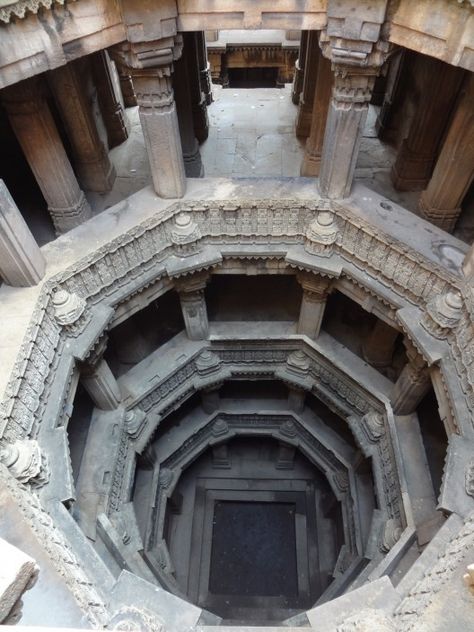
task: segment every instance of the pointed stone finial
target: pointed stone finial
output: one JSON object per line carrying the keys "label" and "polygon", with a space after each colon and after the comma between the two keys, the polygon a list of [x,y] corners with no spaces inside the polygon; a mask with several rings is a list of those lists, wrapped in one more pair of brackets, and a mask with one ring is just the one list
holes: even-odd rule
{"label": "pointed stone finial", "polygon": [[198,373],[203,376],[208,375],[215,372],[219,370],[220,364],[220,359],[218,355],[209,349],[204,349],[197,358],[195,362]]}
{"label": "pointed stone finial", "polygon": [[330,256],[333,250],[333,246],[336,241],[338,233],[338,227],[334,213],[328,210],[322,210],[318,212],[316,219],[311,222],[307,229],[305,236],[305,249],[308,253],[326,257]]}
{"label": "pointed stone finial", "polygon": [[134,409],[126,412],[124,418],[124,424],[126,432],[131,436],[134,437],[138,436],[142,428],[145,421],[146,416],[144,411],[139,409]]}

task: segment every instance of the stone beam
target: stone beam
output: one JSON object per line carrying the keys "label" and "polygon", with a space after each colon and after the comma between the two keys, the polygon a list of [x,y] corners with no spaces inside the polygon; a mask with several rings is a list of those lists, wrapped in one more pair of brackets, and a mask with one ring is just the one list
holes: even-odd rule
{"label": "stone beam", "polygon": [[318,30],[324,27],[326,20],[326,0],[281,0],[277,3],[271,0],[241,0],[238,4],[230,3],[226,0],[177,0],[178,14],[178,27],[180,31],[214,30],[217,25],[219,29],[272,29],[295,30]]}
{"label": "stone beam", "polygon": [[78,2],[70,2],[63,6],[55,6],[54,11],[44,10],[36,14],[29,13],[22,19],[11,20],[6,24],[1,23],[0,52],[0,88],[16,83],[21,80],[44,72],[65,64],[70,61],[106,48],[126,39],[126,31],[122,19],[119,3],[108,0],[82,0]]}

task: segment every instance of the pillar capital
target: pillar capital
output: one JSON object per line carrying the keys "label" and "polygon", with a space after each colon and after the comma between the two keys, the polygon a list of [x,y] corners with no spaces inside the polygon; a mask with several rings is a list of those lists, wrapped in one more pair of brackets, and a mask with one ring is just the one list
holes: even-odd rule
{"label": "pillar capital", "polygon": [[151,73],[152,69],[158,72],[158,77],[162,73],[168,76],[172,70],[173,62],[181,57],[183,46],[183,39],[181,35],[177,35],[156,40],[149,41],[135,42],[125,41],[109,49],[110,55],[118,65],[126,68],[131,72],[133,76],[140,75],[139,71],[149,70]]}
{"label": "pillar capital", "polygon": [[296,275],[298,281],[302,288],[306,296],[308,301],[318,302],[325,301],[331,290],[332,278],[306,272],[300,272]]}

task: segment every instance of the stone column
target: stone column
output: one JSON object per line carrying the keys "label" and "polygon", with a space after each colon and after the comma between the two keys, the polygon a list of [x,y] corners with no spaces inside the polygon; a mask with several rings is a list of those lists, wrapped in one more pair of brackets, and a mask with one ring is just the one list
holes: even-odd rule
{"label": "stone column", "polygon": [[374,327],[367,338],[364,342],[362,348],[362,353],[365,360],[370,364],[376,367],[385,367],[391,365],[394,351],[394,346],[399,333],[398,331],[378,318]]}
{"label": "stone column", "polygon": [[188,32],[183,34],[184,43],[183,54],[183,60],[186,66],[189,83],[188,85],[190,94],[193,122],[194,134],[200,144],[208,138],[209,130],[209,124],[207,110],[207,105],[205,95],[201,87],[201,72],[199,60],[199,52],[198,33]]}
{"label": "stone column", "polygon": [[205,32],[199,31],[195,33],[197,44],[201,91],[204,93],[205,97],[206,105],[210,105],[213,101],[212,86],[210,64],[208,60]]}
{"label": "stone column", "polygon": [[320,171],[319,186],[322,195],[331,199],[346,198],[350,192],[361,140],[367,116],[373,86],[375,81],[377,70],[369,67],[345,66],[334,64],[334,81],[323,143]]}
{"label": "stone column", "polygon": [[303,389],[292,386],[288,386],[288,405],[290,409],[297,413],[301,413],[304,409],[305,405],[306,391]]}
{"label": "stone column", "polygon": [[431,382],[427,366],[424,360],[409,340],[404,341],[407,352],[408,361],[397,380],[393,388],[392,393],[390,398],[394,414],[402,416],[414,413],[416,409],[430,388]]}
{"label": "stone column", "polygon": [[449,115],[454,105],[465,71],[432,58],[421,56],[417,61],[417,67],[422,75],[422,83],[423,87],[407,138],[403,141],[392,169],[392,180],[395,188],[399,190],[410,191],[420,190],[428,183],[435,163],[440,142],[444,134]]}
{"label": "stone column", "polygon": [[308,35],[309,31],[302,31],[298,58],[295,64],[294,77],[292,87],[292,101],[295,105],[299,105],[301,92],[303,88],[304,72],[304,66],[308,40]]}
{"label": "stone column", "polygon": [[2,90],[2,100],[14,131],[46,201],[57,233],[62,234],[79,225],[91,217],[91,210],[85,197],[79,186],[65,150],[46,100],[43,88],[39,78],[32,78]]}
{"label": "stone column", "polygon": [[219,391],[220,385],[203,389],[200,391],[202,407],[207,414],[211,414],[219,409],[220,403],[220,396]]}
{"label": "stone column", "polygon": [[375,124],[378,136],[382,139],[386,138],[394,112],[400,105],[405,94],[405,86],[403,82],[406,68],[406,51],[402,49],[398,51],[392,56],[390,60],[386,78],[385,92],[381,106]]}
{"label": "stone column", "polygon": [[188,338],[191,340],[206,340],[209,334],[209,325],[204,290],[208,279],[207,275],[202,275],[196,274],[187,279],[177,282],[177,289],[180,299],[184,322]]}
{"label": "stone column", "polygon": [[319,64],[312,111],[311,130],[306,142],[305,153],[301,169],[301,176],[318,176],[320,170],[322,150],[331,94],[333,77],[331,67],[331,62],[323,56],[320,57]]}
{"label": "stone column", "polygon": [[178,119],[185,173],[187,177],[203,177],[204,173],[198,142],[195,135],[193,113],[193,107],[191,93],[191,81],[190,70],[187,58],[185,55],[175,63],[175,70],[173,82],[175,93],[177,113]]}
{"label": "stone column", "polygon": [[125,70],[125,68],[118,66],[117,68],[118,72],[123,101],[126,108],[133,107],[137,106],[137,100],[131,74]]}
{"label": "stone column", "polygon": [[184,165],[171,77],[174,61],[181,53],[181,39],[171,37],[153,42],[133,44],[126,42],[112,49],[111,53],[119,65],[131,72],[139,109],[139,113],[155,191],[162,198],[179,198],[184,195],[186,186]]}
{"label": "stone column", "polygon": [[296,122],[296,136],[300,138],[304,138],[308,137],[310,133],[313,103],[320,56],[317,31],[308,31],[308,37],[304,67],[304,73],[303,86],[299,102],[299,107]]}
{"label": "stone column", "polygon": [[71,145],[74,157],[74,162],[79,180],[86,190],[101,192],[109,191],[112,187],[116,174],[103,144],[99,136],[85,87],[80,75],[80,69],[77,62],[71,62],[48,73],[48,81],[60,111]]}
{"label": "stone column", "polygon": [[96,407],[102,410],[113,410],[119,406],[122,399],[120,389],[115,377],[103,356],[108,339],[104,336],[97,347],[93,350],[93,354],[82,364],[81,371],[81,380],[84,387],[90,396]]}
{"label": "stone column", "polygon": [[101,51],[92,55],[92,68],[99,104],[107,134],[109,148],[112,148],[122,143],[127,139],[129,134],[127,121],[125,112],[120,101],[115,92],[113,80],[111,74],[110,61],[107,51]]}
{"label": "stone column", "polygon": [[16,287],[24,287],[36,285],[43,278],[45,271],[45,261],[35,240],[3,181],[0,178],[0,275],[8,285]]}
{"label": "stone column", "polygon": [[453,230],[461,212],[461,204],[473,180],[474,174],[474,80],[471,72],[465,83],[456,109],[430,181],[426,190],[422,192],[419,202],[419,209],[424,217],[441,228],[449,232]]}
{"label": "stone column", "polygon": [[331,279],[308,273],[297,274],[297,278],[303,289],[303,295],[297,329],[297,333],[316,339],[319,334],[324,314],[325,307],[331,284]]}

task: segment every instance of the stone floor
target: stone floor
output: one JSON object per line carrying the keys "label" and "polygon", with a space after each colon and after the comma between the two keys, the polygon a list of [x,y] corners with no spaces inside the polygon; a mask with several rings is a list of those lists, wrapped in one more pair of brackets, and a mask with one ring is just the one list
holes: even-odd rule
{"label": "stone floor", "polygon": [[[218,85],[213,85],[214,102],[208,108],[210,127],[208,139],[201,145],[201,153],[206,177],[298,177],[304,150],[304,142],[296,138],[294,129],[297,107],[291,102],[291,84],[281,89],[266,88],[256,89],[224,89]],[[130,122],[131,132],[127,141],[109,152],[118,174],[112,191],[104,195],[93,193],[87,194],[95,214],[113,205],[152,182],[137,108],[129,108],[127,112]],[[402,192],[394,190],[390,177],[390,170],[396,156],[396,151],[379,140],[375,131],[376,107],[370,106],[355,172],[355,178],[374,191],[417,214],[418,192]],[[474,212],[463,213],[463,218],[455,233],[460,239],[471,242],[474,235]]]}

